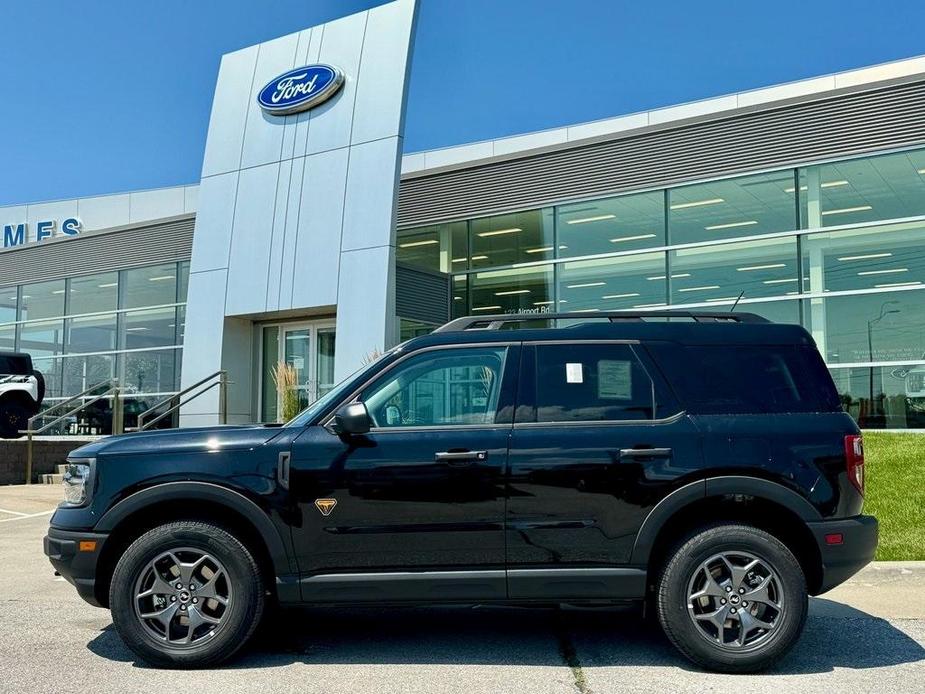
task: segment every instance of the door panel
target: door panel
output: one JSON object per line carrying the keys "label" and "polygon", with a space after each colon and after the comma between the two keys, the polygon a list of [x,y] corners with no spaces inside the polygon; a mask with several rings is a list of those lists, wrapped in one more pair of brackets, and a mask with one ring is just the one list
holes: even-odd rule
{"label": "door panel", "polygon": [[[547,592],[561,598],[621,597],[622,591],[636,592],[641,584],[640,574],[623,570],[630,557],[637,531],[655,503],[701,465],[698,430],[686,415],[660,416],[673,409],[658,377],[652,378],[635,349],[626,343],[573,344],[524,347],[517,421],[513,428],[509,458],[509,496],[506,532],[510,598],[535,598]],[[559,569],[558,574],[537,569]]]}
{"label": "door panel", "polygon": [[[408,599],[417,590],[421,599],[501,599],[506,597],[504,535],[505,475],[511,424],[499,420],[511,416],[518,349],[503,347],[488,355],[499,368],[473,379],[475,350],[443,349],[430,356],[413,355],[395,366],[357,397],[369,407],[375,427],[364,436],[337,435],[321,426],[309,427],[293,442],[290,466],[290,492],[293,503],[293,539],[301,572],[303,597],[307,601]],[[315,504],[316,499],[334,499],[337,503],[326,517]]]}

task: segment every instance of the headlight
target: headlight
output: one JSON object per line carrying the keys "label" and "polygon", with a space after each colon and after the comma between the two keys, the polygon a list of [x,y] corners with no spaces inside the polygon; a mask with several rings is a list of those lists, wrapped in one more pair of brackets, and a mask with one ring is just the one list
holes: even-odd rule
{"label": "headlight", "polygon": [[68,460],[67,469],[63,476],[64,497],[67,504],[78,506],[85,504],[92,493],[91,478],[95,465],[95,459]]}

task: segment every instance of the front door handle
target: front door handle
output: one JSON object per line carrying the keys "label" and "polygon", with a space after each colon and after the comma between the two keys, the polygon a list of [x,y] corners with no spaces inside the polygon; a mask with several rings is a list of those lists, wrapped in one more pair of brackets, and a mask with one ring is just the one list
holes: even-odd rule
{"label": "front door handle", "polygon": [[444,462],[454,466],[465,466],[477,462],[482,462],[486,460],[488,455],[487,451],[447,451],[443,452],[437,452],[434,457],[435,462]]}
{"label": "front door handle", "polygon": [[619,453],[621,459],[627,458],[632,459],[647,458],[651,459],[662,458],[672,458],[672,448],[631,448],[629,449],[620,449]]}

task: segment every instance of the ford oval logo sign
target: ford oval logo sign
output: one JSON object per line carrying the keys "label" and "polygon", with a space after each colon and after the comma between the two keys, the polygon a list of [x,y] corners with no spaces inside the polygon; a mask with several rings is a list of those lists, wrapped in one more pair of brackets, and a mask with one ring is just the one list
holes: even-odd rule
{"label": "ford oval logo sign", "polygon": [[333,96],[343,84],[344,78],[343,72],[335,67],[322,64],[318,64],[296,68],[276,77],[264,86],[259,93],[257,99],[262,109],[270,115],[288,115],[315,107]]}

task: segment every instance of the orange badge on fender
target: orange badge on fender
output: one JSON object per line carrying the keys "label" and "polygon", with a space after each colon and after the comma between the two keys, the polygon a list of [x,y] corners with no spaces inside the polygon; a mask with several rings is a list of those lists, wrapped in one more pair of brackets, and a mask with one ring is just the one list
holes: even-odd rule
{"label": "orange badge on fender", "polygon": [[321,514],[326,517],[330,515],[337,504],[337,500],[332,498],[323,498],[315,500],[314,504]]}

